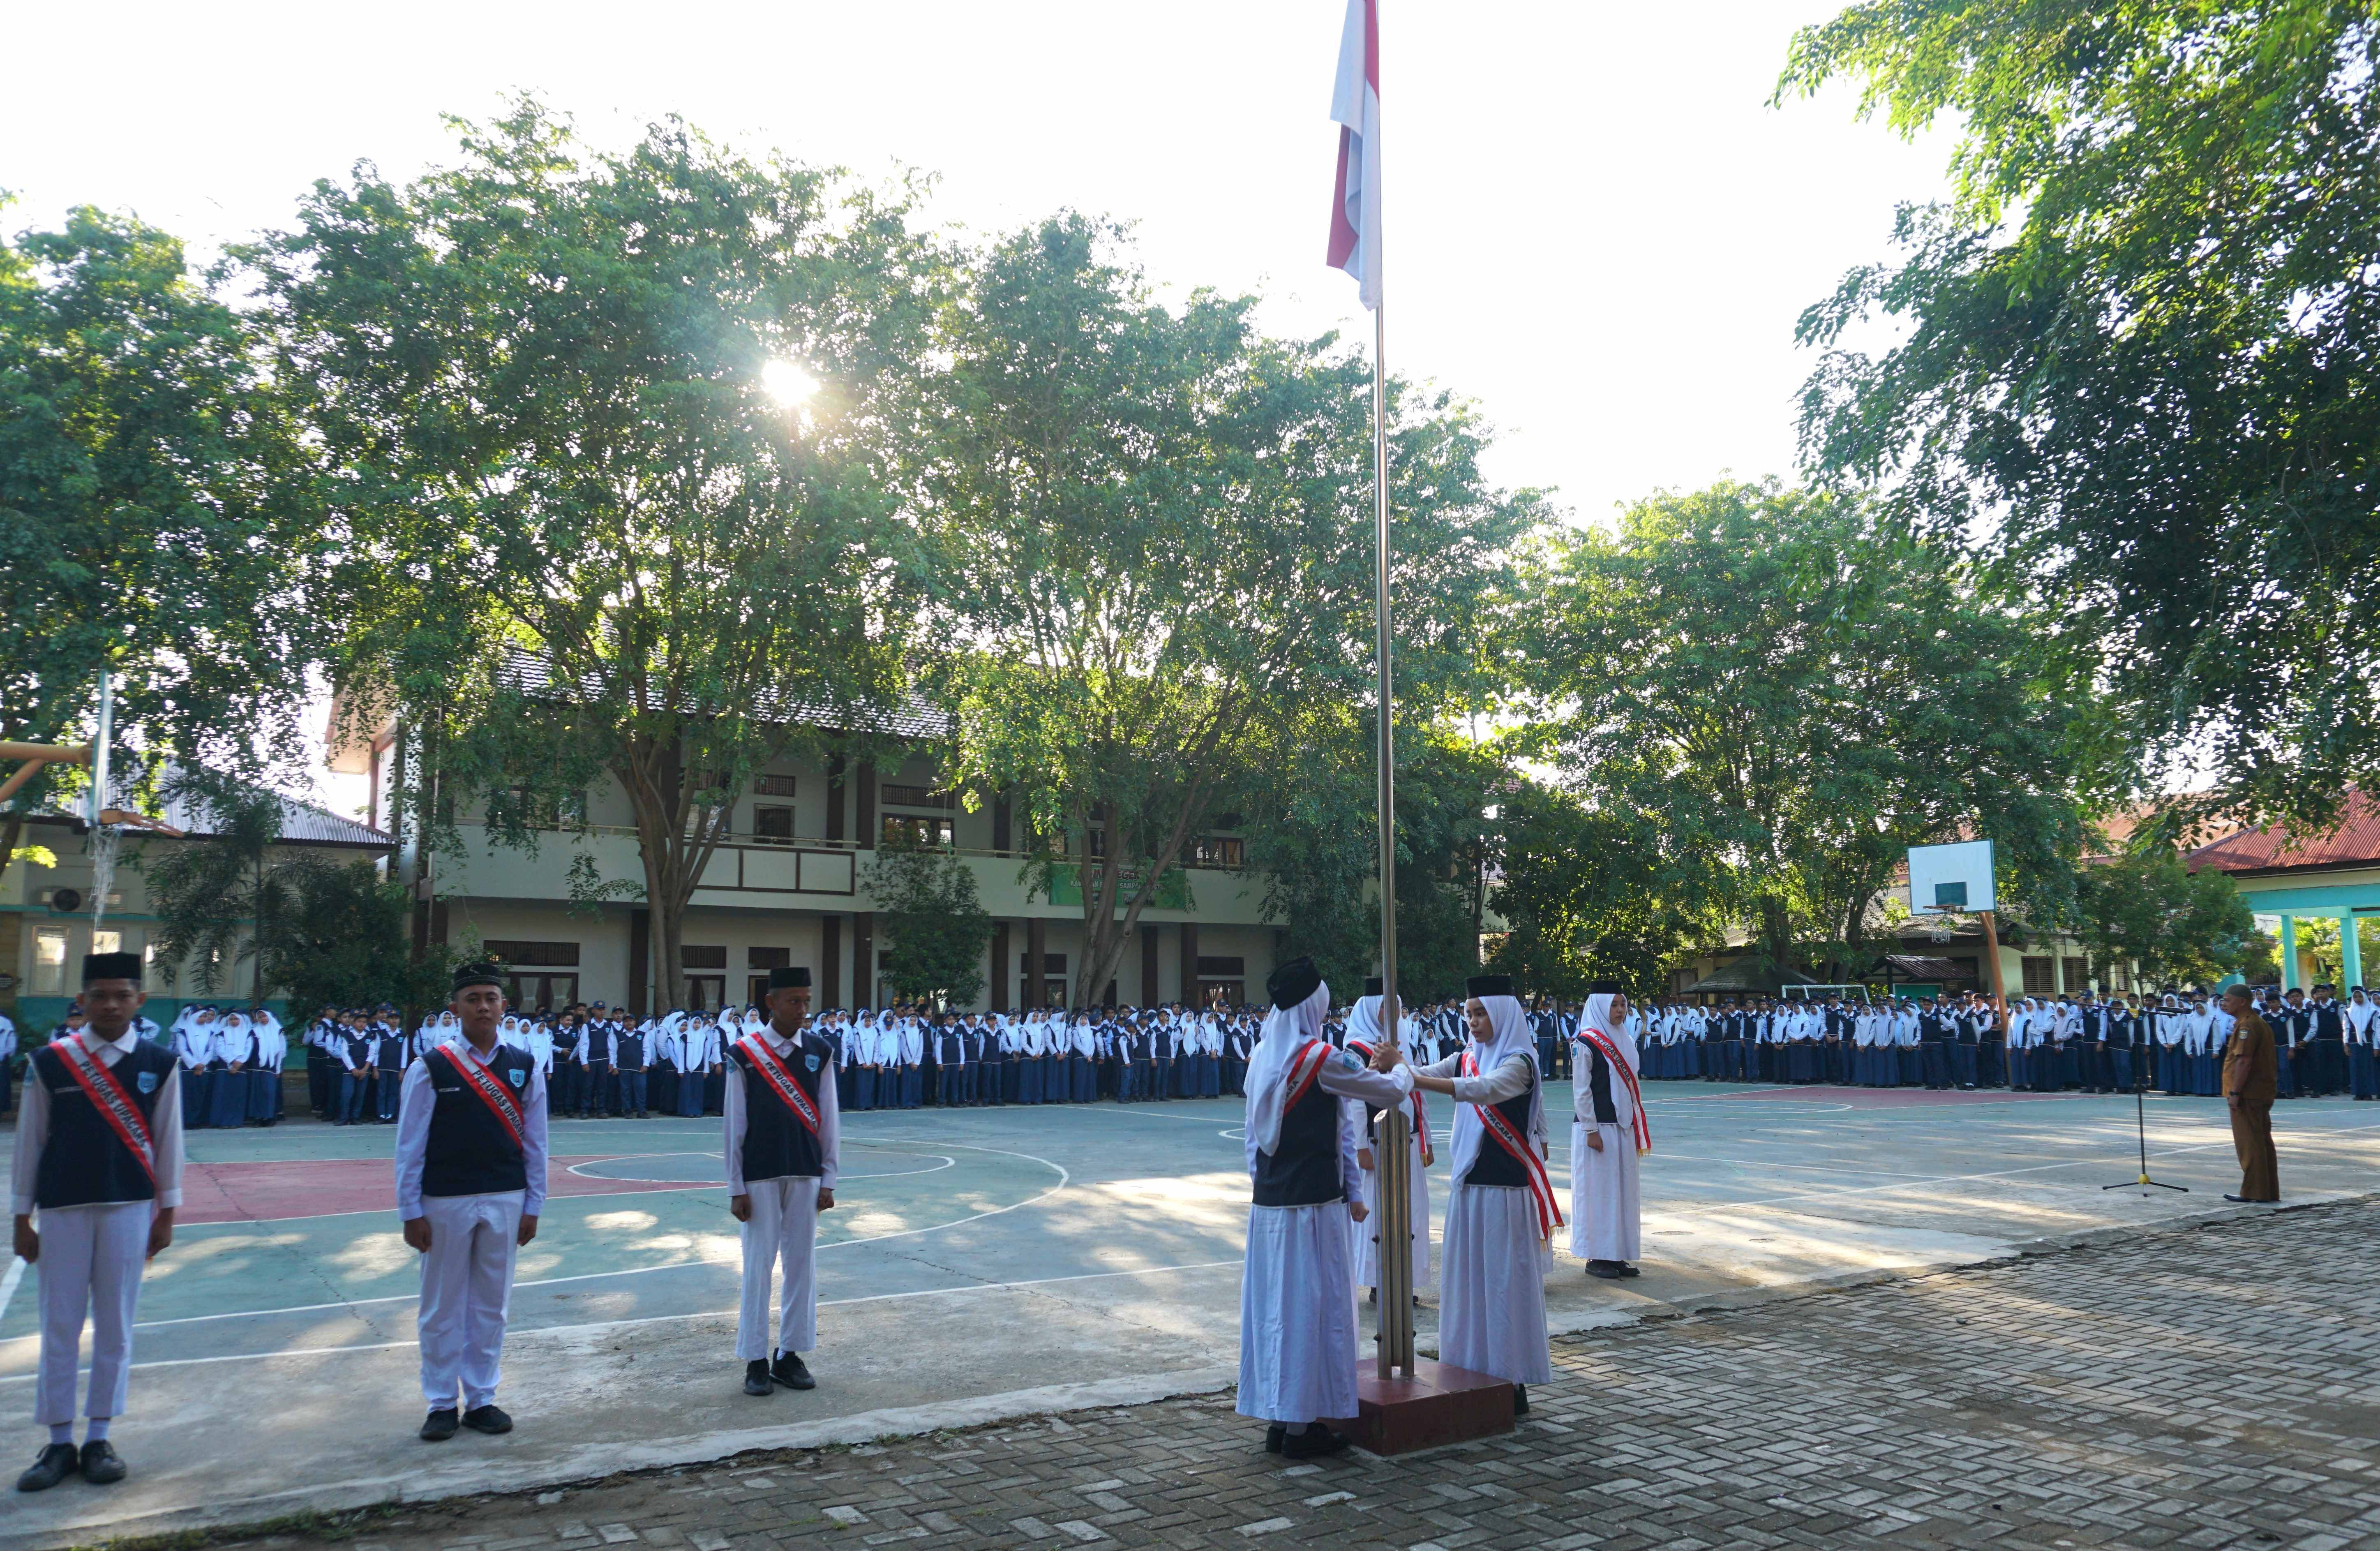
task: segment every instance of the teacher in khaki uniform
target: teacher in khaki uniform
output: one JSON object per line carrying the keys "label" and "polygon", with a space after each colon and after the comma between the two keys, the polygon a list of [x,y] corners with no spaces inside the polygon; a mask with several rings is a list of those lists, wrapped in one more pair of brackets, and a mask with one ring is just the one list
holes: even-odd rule
{"label": "teacher in khaki uniform", "polygon": [[2222,1008],[2234,1021],[2222,1056],[2221,1090],[2227,1103],[2236,1150],[2243,1172],[2240,1191],[2227,1194],[2226,1200],[2236,1203],[2272,1203],[2279,1201],[2277,1157],[2271,1127],[2271,1113],[2277,1091],[2277,1051],[2272,1030],[2253,1009],[2245,986],[2233,986],[2223,993]]}

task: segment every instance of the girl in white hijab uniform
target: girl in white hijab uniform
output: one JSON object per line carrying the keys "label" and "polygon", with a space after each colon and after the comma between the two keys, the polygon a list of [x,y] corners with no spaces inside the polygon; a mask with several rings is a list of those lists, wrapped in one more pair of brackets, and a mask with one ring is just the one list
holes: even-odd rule
{"label": "girl in white hijab uniform", "polygon": [[[1407,1134],[1412,1280],[1416,1290],[1428,1283],[1430,1263],[1428,1166],[1433,1160],[1425,1104],[1417,1093],[1410,1098]],[[1380,1170],[1376,1163],[1365,1166],[1363,1197],[1370,1220],[1354,1224],[1357,1251],[1356,1286],[1377,1288],[1379,1282]],[[1381,1040],[1380,1014],[1384,999],[1378,978],[1367,980],[1367,994],[1356,1002],[1346,1024],[1345,1048],[1369,1060]]]}
{"label": "girl in white hijab uniform", "polygon": [[1412,1088],[1407,1076],[1369,1069],[1353,1053],[1333,1050],[1320,1035],[1330,993],[1309,959],[1298,959],[1275,969],[1267,984],[1272,1001],[1247,1076],[1245,1156],[1253,1185],[1241,1300],[1241,1347],[1236,1411],[1269,1423],[1266,1448],[1305,1459],[1346,1447],[1346,1437],[1314,1423],[1357,1415],[1357,1341],[1347,1217],[1366,1215],[1355,1154],[1361,1122],[1356,1104],[1400,1105]]}
{"label": "girl in white hijab uniform", "polygon": [[1515,1414],[1527,1414],[1526,1384],[1551,1381],[1543,1279],[1551,1265],[1550,1235],[1563,1221],[1545,1166],[1548,1139],[1534,1034],[1507,975],[1472,976],[1466,1010],[1473,1047],[1416,1072],[1415,1085],[1456,1098],[1449,1204],[1440,1259],[1440,1362],[1513,1382]]}
{"label": "girl in white hijab uniform", "polygon": [[1598,982],[1592,988],[1574,1036],[1574,1112],[1572,1131],[1572,1254],[1587,1262],[1587,1274],[1608,1280],[1635,1275],[1632,1262],[1641,1254],[1640,1154],[1649,1146],[1649,1131],[1638,1090],[1638,1050],[1616,1012],[1627,1005],[1617,983]]}

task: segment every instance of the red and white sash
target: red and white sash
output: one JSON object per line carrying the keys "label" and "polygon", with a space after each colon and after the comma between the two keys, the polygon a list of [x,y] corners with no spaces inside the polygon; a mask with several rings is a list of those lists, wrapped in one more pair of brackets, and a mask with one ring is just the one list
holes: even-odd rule
{"label": "red and white sash", "polygon": [[1310,1039],[1292,1058],[1289,1068],[1282,1080],[1288,1093],[1281,1105],[1281,1113],[1284,1117],[1293,1109],[1317,1080],[1321,1069],[1333,1052],[1328,1042]]}
{"label": "red and white sash", "polygon": [[815,1137],[819,1132],[821,1118],[813,1103],[782,1061],[759,1035],[749,1035],[737,1044],[751,1057],[753,1068],[775,1093]]}
{"label": "red and white sash", "polygon": [[57,1054],[68,1072],[104,1119],[142,1166],[153,1184],[155,1178],[155,1152],[147,1121],[116,1076],[84,1046],[79,1039],[71,1035],[53,1042],[50,1048]]}
{"label": "red and white sash", "polygon": [[1581,1043],[1589,1044],[1601,1053],[1612,1069],[1625,1084],[1632,1100],[1632,1118],[1634,1145],[1639,1155],[1649,1153],[1650,1143],[1649,1124],[1644,1105],[1638,1076],[1604,1032],[1582,1024],[1574,1037]]}
{"label": "red and white sash", "polygon": [[438,1046],[431,1054],[442,1056],[462,1081],[466,1089],[477,1095],[496,1117],[516,1147],[526,1153],[522,1116],[509,1090],[486,1067],[458,1053],[455,1044]]}
{"label": "red and white sash", "polygon": [[[1411,1093],[1409,1105],[1413,1134],[1418,1144],[1421,1162],[1427,1167],[1434,1162],[1434,1154],[1427,1120],[1423,1091],[1417,1087]],[[1376,1048],[1365,1041],[1351,1039],[1347,1043],[1347,1049],[1362,1051],[1368,1062]]]}
{"label": "red and white sash", "polygon": [[[1488,1135],[1522,1165],[1539,1223],[1541,1239],[1550,1238],[1553,1229],[1565,1224],[1543,1159],[1494,1105],[1472,1103]],[[1461,1069],[1465,1077],[1477,1076],[1476,1052],[1468,1049],[1463,1054]]]}

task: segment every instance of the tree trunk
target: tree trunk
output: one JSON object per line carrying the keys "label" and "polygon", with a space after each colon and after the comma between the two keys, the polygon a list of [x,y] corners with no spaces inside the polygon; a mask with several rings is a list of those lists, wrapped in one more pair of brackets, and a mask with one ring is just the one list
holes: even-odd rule
{"label": "tree trunk", "polygon": [[[1206,814],[1212,781],[1203,776],[1194,780],[1175,812],[1166,840],[1153,853],[1130,903],[1119,918],[1112,903],[1120,890],[1123,855],[1128,848],[1121,824],[1111,818],[1107,856],[1101,859],[1099,897],[1093,899],[1087,866],[1083,870],[1085,948],[1074,986],[1075,1007],[1093,1007],[1108,982],[1116,978],[1128,946],[1135,939],[1140,920],[1166,873],[1178,862],[1194,826]],[[1184,982],[1196,983],[1195,965],[1184,965]]]}
{"label": "tree trunk", "polygon": [[711,820],[714,812],[732,812],[734,793],[727,794],[723,810],[695,806],[686,776],[681,739],[632,734],[613,769],[630,800],[645,877],[646,901],[650,913],[650,985],[655,1013],[684,1005],[683,929],[690,897],[716,850],[720,831]]}

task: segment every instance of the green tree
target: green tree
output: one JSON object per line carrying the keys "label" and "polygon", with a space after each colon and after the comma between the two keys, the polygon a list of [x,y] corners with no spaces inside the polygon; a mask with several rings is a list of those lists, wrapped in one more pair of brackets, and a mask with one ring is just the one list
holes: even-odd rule
{"label": "green tree", "polygon": [[1587,811],[1576,820],[1611,845],[1621,886],[1582,883],[1585,905],[1553,909],[1548,922],[1608,922],[1651,946],[1675,941],[1693,922],[1740,922],[1769,965],[1802,969],[1804,945],[1831,971],[1865,967],[1868,914],[1912,845],[1981,834],[1996,840],[2003,892],[2053,914],[2065,899],[2082,832],[2064,758],[2069,715],[2039,678],[2034,624],[1981,592],[1956,556],[1866,504],[1784,490],[1773,482],[1652,497],[1627,511],[1615,535],[1588,530],[1554,542],[1541,568],[1543,600],[1516,641],[1549,717],[1561,781]]}
{"label": "green tree", "polygon": [[[1322,707],[1370,700],[1372,564],[1368,369],[1332,341],[1273,341],[1252,327],[1253,299],[1195,292],[1172,310],[1155,303],[1110,228],[1067,214],[1001,240],[974,263],[966,293],[941,314],[948,405],[925,488],[948,645],[941,682],[957,723],[949,763],[954,780],[1013,794],[1039,849],[1039,877],[1080,881],[1085,937],[1073,995],[1088,1003],[1114,975],[1144,910],[1205,825],[1251,783],[1301,780],[1305,753],[1281,735]],[[1392,388],[1392,485],[1402,664],[1399,705],[1419,719],[1475,659],[1484,602],[1503,572],[1502,555],[1538,512],[1534,497],[1493,490],[1476,467],[1485,434],[1464,408]]]}
{"label": "green tree", "polygon": [[2129,963],[2141,982],[2156,986],[2207,985],[2247,964],[2258,935],[2252,913],[2231,878],[2212,867],[2192,870],[2171,848],[2153,844],[2083,868],[2079,874],[2073,918],[2075,934],[2084,946],[2102,983],[2110,982],[2109,968]]}
{"label": "green tree", "polygon": [[863,884],[877,902],[877,915],[893,956],[887,975],[895,993],[905,998],[941,997],[953,1006],[970,1005],[984,988],[983,953],[993,933],[993,921],[982,907],[974,872],[955,856],[937,849],[890,845],[880,848],[863,872]]}
{"label": "green tree", "polygon": [[[79,208],[60,229],[0,242],[0,739],[60,744],[89,737],[101,672],[116,673],[117,770],[137,749],[151,776],[170,756],[246,770],[297,743],[298,683],[314,643],[303,587],[315,541],[294,430],[247,322],[191,275],[179,241],[134,219]],[[55,764],[20,791],[0,825],[0,873],[18,855],[26,814],[79,775]]]}
{"label": "green tree", "polygon": [[1500,874],[1491,898],[1507,929],[1491,958],[1494,969],[1513,974],[1526,992],[1578,1000],[1596,979],[1617,979],[1637,995],[1667,993],[1665,970],[1691,948],[1720,938],[1725,923],[1717,908],[1716,876],[1703,857],[1664,847],[1654,815],[1622,809],[1593,807],[1560,788],[1532,783],[1517,786],[1503,804]]}
{"label": "green tree", "polygon": [[[607,775],[625,792],[640,849],[642,880],[579,879],[589,898],[642,886],[660,1004],[681,1003],[683,914],[739,792],[769,761],[797,751],[821,760],[837,728],[865,739],[892,729],[915,568],[898,511],[900,453],[918,417],[917,382],[941,256],[910,228],[908,203],[784,161],[736,155],[672,120],[620,153],[593,150],[533,101],[487,128],[460,124],[461,161],[401,189],[362,167],[349,185],[318,184],[296,228],[245,251],[326,458],[345,543],[332,591],[350,605],[335,665],[343,705],[359,718],[400,717],[411,754],[399,797],[418,833],[454,845],[445,814],[476,796],[494,838],[527,844],[560,799]],[[819,385],[806,402],[783,401],[803,372]]]}
{"label": "green tree", "polygon": [[[1954,198],[1900,213],[1896,262],[1857,270],[1802,320],[1802,338],[1828,351],[1804,394],[1803,446],[1811,467],[1843,483],[1888,481],[1899,507],[1946,533],[1977,533],[1997,560],[2056,605],[2078,678],[2107,713],[2106,753],[2207,755],[2219,780],[2194,806],[2327,829],[2351,783],[2380,783],[2380,634],[2370,629],[2380,575],[2380,13],[2366,0],[2123,0],[2088,5],[2018,0],[1867,0],[1798,36],[1779,97],[1848,78],[1904,137],[1948,116],[1957,127]],[[1848,329],[1882,319],[1898,343],[1873,353],[1844,348]]]}

